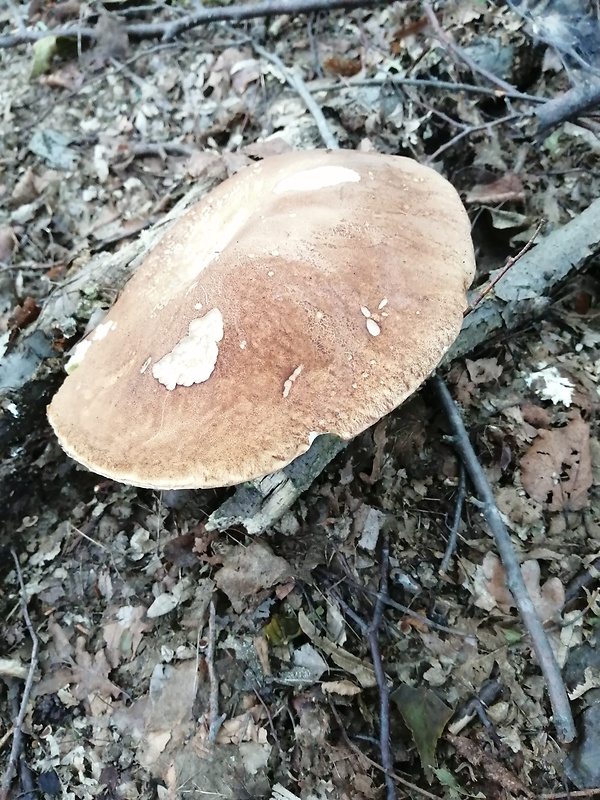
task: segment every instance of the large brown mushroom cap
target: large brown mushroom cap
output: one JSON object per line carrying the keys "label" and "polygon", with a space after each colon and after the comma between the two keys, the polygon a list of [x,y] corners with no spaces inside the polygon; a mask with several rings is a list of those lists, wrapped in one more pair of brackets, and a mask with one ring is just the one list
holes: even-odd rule
{"label": "large brown mushroom cap", "polygon": [[466,290],[475,273],[469,221],[455,189],[436,172],[406,158],[348,151],[310,151],[274,157],[253,165],[223,183],[176,223],[144,261],[100,326],[81,345],[82,362],[66,380],[49,407],[50,420],[66,453],[93,471],[122,482],[159,489],[212,487],[239,483],[279,469],[307,450],[316,435],[328,432],[349,440],[399,405],[430,374],[461,329]]}

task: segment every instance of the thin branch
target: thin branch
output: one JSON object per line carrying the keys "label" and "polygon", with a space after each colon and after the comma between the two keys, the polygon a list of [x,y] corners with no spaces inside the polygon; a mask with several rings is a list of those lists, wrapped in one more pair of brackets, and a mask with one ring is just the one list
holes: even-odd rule
{"label": "thin branch", "polygon": [[491,282],[487,284],[481,292],[468,306],[463,315],[465,317],[472,312],[497,284],[509,271],[532,247],[535,241],[545,224],[545,220],[541,220],[538,224],[530,239],[516,255],[508,259],[505,265],[498,273]]}
{"label": "thin branch", "polygon": [[368,629],[368,638],[375,675],[379,691],[379,743],[382,765],[385,771],[385,779],[387,800],[396,800],[397,796],[395,783],[391,775],[393,771],[393,760],[390,741],[390,700],[389,689],[383,665],[378,636],[383,617],[384,605],[384,599],[388,594],[389,552],[389,541],[384,533],[382,541],[382,550],[380,560],[380,576],[379,591],[371,624]]}
{"label": "thin branch", "polygon": [[410,608],[395,601],[390,597],[379,592],[372,590],[353,581],[349,578],[345,578],[348,584],[351,589],[366,595],[376,600],[381,600],[384,605],[399,611],[410,618],[418,621],[425,625],[430,629],[465,639],[476,640],[476,638],[472,632],[466,632],[437,623],[424,615],[414,611]]}
{"label": "thin branch", "polygon": [[18,715],[14,725],[13,741],[9,759],[0,790],[0,800],[7,800],[11,783],[16,771],[16,766],[22,750],[22,730],[37,665],[38,639],[29,615],[27,604],[27,598],[23,579],[16,551],[10,550],[14,562],[20,590],[20,601],[23,615],[32,643],[32,650],[30,664],[28,673],[23,691],[21,703]]}
{"label": "thin branch", "polygon": [[467,493],[466,482],[466,475],[465,466],[461,460],[459,467],[459,478],[455,502],[455,507],[454,514],[447,545],[446,550],[439,569],[439,573],[443,575],[447,572],[452,557],[456,549],[458,535],[458,531],[462,517],[462,512]]}
{"label": "thin branch", "polygon": [[432,378],[439,398],[450,423],[452,431],[452,443],[463,461],[482,505],[482,512],[494,537],[499,554],[506,573],[506,584],[514,599],[529,635],[541,669],[545,677],[558,739],[565,744],[574,740],[576,732],[567,694],[556,659],[523,579],[518,558],[495,501],[492,489],[472,446],[457,406],[443,380],[437,375]]}
{"label": "thin branch", "polygon": [[22,17],[19,10],[13,0],[7,0],[7,5],[9,6],[14,17],[17,25],[17,29],[21,32],[25,31],[26,27]]}
{"label": "thin branch", "polygon": [[382,659],[378,636],[383,618],[383,613],[388,595],[389,551],[389,543],[385,535],[382,542],[379,589],[376,595],[374,610],[370,624],[366,623],[345,601],[336,590],[331,592],[346,615],[352,619],[368,640],[379,696],[379,747],[381,756],[382,768],[385,774],[386,794],[387,800],[396,800],[397,794],[393,778],[393,761],[390,744],[390,730],[389,689]]}
{"label": "thin branch", "polygon": [[206,660],[209,678],[210,689],[209,702],[209,719],[208,740],[211,744],[215,742],[220,728],[226,715],[219,716],[219,688],[214,664],[216,639],[215,612],[215,606],[213,601],[211,601],[209,615],[209,626],[208,643]]}
{"label": "thin branch", "polygon": [[[130,39],[146,39],[159,38],[164,42],[169,41],[192,28],[214,22],[228,21],[235,22],[274,15],[287,15],[294,16],[313,12],[340,9],[370,8],[384,4],[378,0],[265,0],[258,3],[245,5],[217,6],[203,8],[193,13],[177,19],[158,23],[141,23],[128,25],[124,29]],[[23,30],[0,38],[0,47],[6,48],[37,41],[51,35],[57,37],[77,37],[84,40],[95,39],[97,34],[94,28],[84,27],[60,27],[50,30]]]}
{"label": "thin branch", "polygon": [[442,145],[425,159],[425,164],[430,164],[436,160],[440,155],[463,139],[474,133],[484,130],[490,132],[493,127],[499,126],[517,119],[520,115],[513,113],[509,115],[477,125],[473,125],[466,128],[458,133]]}
{"label": "thin branch", "polygon": [[565,588],[565,597],[563,609],[568,608],[574,601],[578,599],[585,589],[599,581],[600,565],[600,558],[596,558],[589,566],[577,575],[569,582]]}
{"label": "thin branch", "polygon": [[[371,759],[350,739],[339,713],[330,697],[328,697],[329,705],[343,736],[344,740],[351,751],[357,755],[360,759],[364,759],[370,766],[380,771],[385,772],[382,766],[375,761]],[[391,772],[389,776],[403,787],[423,797],[427,800],[441,800],[439,796],[435,795],[403,778],[396,773]]]}
{"label": "thin branch", "polygon": [[164,161],[168,155],[182,157],[189,157],[195,152],[193,148],[178,142],[167,142],[159,143],[145,142],[129,145],[129,154],[138,157],[150,157],[155,156]]}
{"label": "thin branch", "polygon": [[313,93],[332,91],[339,91],[347,88],[391,85],[421,88],[428,88],[445,92],[463,92],[471,94],[524,101],[537,104],[544,104],[548,102],[547,98],[522,93],[514,89],[510,91],[497,89],[470,84],[432,79],[412,78],[404,77],[390,73],[380,77],[342,81],[320,85],[318,81],[312,82],[308,87],[309,91]]}
{"label": "thin branch", "polygon": [[600,793],[600,788],[589,788],[591,789],[586,789],[539,795],[539,800],[574,800],[577,798],[582,798],[597,797]]}
{"label": "thin branch", "polygon": [[491,83],[505,92],[509,92],[514,91],[514,87],[477,63],[466,53],[453,40],[441,27],[435,13],[429,4],[424,4],[424,10],[430,24],[436,36],[443,45],[468,66],[471,71],[475,74],[479,74]]}
{"label": "thin branch", "polygon": [[257,54],[274,64],[281,73],[284,79],[298,94],[315,120],[320,135],[326,147],[333,150],[338,149],[340,146],[335,136],[332,132],[320,107],[312,96],[305,83],[297,70],[290,71],[276,54],[271,53],[256,43],[252,42],[252,46]]}

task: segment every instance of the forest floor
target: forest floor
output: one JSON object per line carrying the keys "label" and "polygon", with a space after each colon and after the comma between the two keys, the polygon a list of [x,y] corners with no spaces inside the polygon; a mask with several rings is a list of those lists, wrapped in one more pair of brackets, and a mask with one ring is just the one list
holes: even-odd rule
{"label": "forest floor", "polygon": [[[32,657],[32,639],[19,599],[20,574],[38,647],[18,766],[9,798],[44,793],[69,798],[272,798],[276,800],[367,800],[384,797],[499,798],[591,796],[600,784],[600,654],[597,649],[600,530],[600,448],[598,441],[600,330],[598,277],[590,270],[564,286],[544,319],[482,347],[446,373],[522,565],[523,576],[561,667],[578,722],[579,738],[569,753],[557,742],[546,689],[479,506],[468,485],[455,552],[441,569],[459,492],[460,465],[446,437],[448,425],[429,386],[349,445],[277,525],[258,538],[237,530],[209,535],[203,523],[229,490],[162,494],[112,483],[80,469],[62,453],[47,423],[41,423],[30,471],[0,522],[0,764],[8,765],[16,716]],[[157,221],[201,178],[223,179],[255,160],[289,150],[324,146],[313,116],[281,72],[281,61],[302,78],[341,147],[408,155],[437,168],[458,188],[471,216],[481,284],[529,239],[542,219],[547,233],[567,223],[600,194],[598,124],[591,116],[542,130],[535,110],[585,77],[587,71],[564,53],[559,24],[552,49],[544,44],[544,21],[561,9],[551,3],[539,17],[477,0],[455,0],[433,11],[416,1],[194,26],[171,40],[128,34],[127,26],[143,22],[164,25],[197,9],[184,3],[142,5],[126,0],[12,3],[0,7],[0,336],[6,345],[26,329],[54,287],[69,279],[92,254],[116,249]],[[392,693],[389,714],[395,790],[384,786],[379,745],[380,705],[368,635],[384,546],[389,547],[389,601],[379,627],[380,658]],[[19,24],[33,30],[69,25],[95,29],[95,39],[43,36],[36,45],[1,46]],[[561,20],[580,59],[596,66],[582,12]],[[64,337],[71,345],[82,326],[75,319]]]}

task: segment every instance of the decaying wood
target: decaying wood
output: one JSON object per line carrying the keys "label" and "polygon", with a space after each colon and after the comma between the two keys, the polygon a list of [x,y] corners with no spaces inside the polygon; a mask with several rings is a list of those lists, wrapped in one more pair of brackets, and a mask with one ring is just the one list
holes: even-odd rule
{"label": "decaying wood", "polygon": [[[67,279],[47,300],[38,319],[18,340],[12,350],[0,360],[0,499],[10,503],[11,492],[30,468],[31,455],[28,446],[33,438],[47,431],[45,408],[61,379],[64,356],[53,347],[58,332],[73,334],[82,330],[95,308],[107,306],[167,227],[217,182],[209,178],[196,186],[159,224],[113,255],[99,254]],[[543,314],[556,287],[576,271],[584,269],[593,257],[600,254],[600,199],[577,218],[540,241],[497,286],[495,292],[470,314],[459,338],[445,362],[469,354],[483,343]],[[297,463],[267,478],[242,487],[211,517],[210,526],[218,528],[238,523],[255,532],[265,529],[283,514],[345,444],[324,435],[316,440],[312,450]]]}

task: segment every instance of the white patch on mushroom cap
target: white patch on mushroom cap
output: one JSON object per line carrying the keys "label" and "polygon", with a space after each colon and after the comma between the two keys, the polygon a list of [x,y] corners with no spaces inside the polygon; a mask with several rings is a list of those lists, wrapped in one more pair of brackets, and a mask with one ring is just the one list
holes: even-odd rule
{"label": "white patch on mushroom cap", "polygon": [[112,321],[107,321],[107,322],[98,324],[92,334],[91,339],[95,341],[99,341],[105,338],[105,337],[110,331],[115,329],[117,326],[116,322]]}
{"label": "white patch on mushroom cap", "polygon": [[224,331],[222,314],[219,309],[214,308],[201,318],[195,319],[189,324],[188,335],[175,345],[173,349],[155,364],[152,369],[152,376],[169,390],[173,390],[177,386],[190,386],[194,384],[205,382],[212,375],[218,356],[218,343],[222,340]]}
{"label": "white patch on mushroom cap", "polygon": [[289,176],[285,178],[276,185],[274,189],[274,194],[282,194],[286,192],[299,191],[314,191],[323,188],[349,182],[359,182],[361,178],[359,173],[346,167],[336,166],[323,166],[306,170]]}
{"label": "white patch on mushroom cap", "polygon": [[72,374],[75,370],[82,362],[92,343],[89,339],[85,339],[77,344],[73,350],[68,360],[65,365],[65,370],[68,375]]}
{"label": "white patch on mushroom cap", "polygon": [[75,370],[82,362],[84,358],[91,346],[93,341],[99,341],[105,338],[108,333],[117,327],[117,323],[113,321],[106,321],[108,322],[99,323],[88,336],[77,344],[70,355],[68,360],[65,365],[65,370],[68,375],[72,374]]}
{"label": "white patch on mushroom cap", "polygon": [[368,318],[366,322],[367,329],[370,334],[374,336],[378,336],[381,331],[380,327],[374,319]]}

